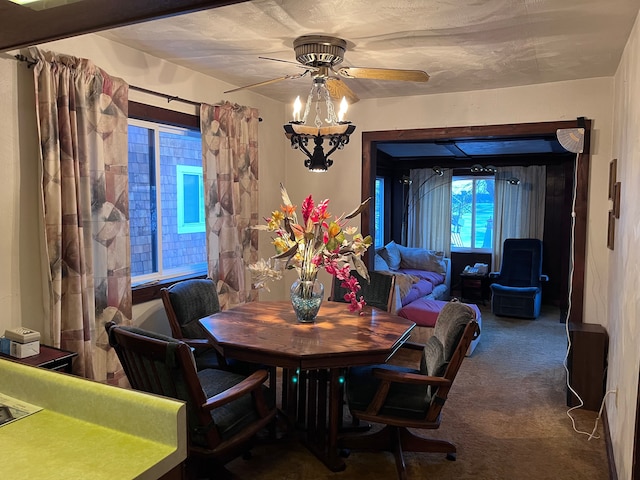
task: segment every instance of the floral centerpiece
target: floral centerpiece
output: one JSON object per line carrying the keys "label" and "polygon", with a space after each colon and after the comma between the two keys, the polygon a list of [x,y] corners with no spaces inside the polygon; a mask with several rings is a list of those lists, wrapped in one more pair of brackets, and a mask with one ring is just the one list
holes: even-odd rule
{"label": "floral centerpiece", "polygon": [[301,207],[302,223],[298,219],[296,208],[292,203],[284,186],[280,184],[282,204],[279,210],[274,211],[270,218],[265,219],[267,225],[258,225],[252,228],[269,231],[275,234],[272,242],[277,253],[267,261],[263,260],[249,266],[255,288],[266,288],[269,280],[281,279],[284,268],[295,269],[298,274],[298,279],[292,287],[292,301],[295,309],[308,306],[309,313],[302,312],[304,320],[297,310],[299,321],[312,321],[318,311],[322,293],[318,302],[318,271],[323,268],[328,273],[342,281],[342,286],[350,291],[345,296],[351,311],[361,311],[365,303],[363,297],[358,298],[357,293],[360,289],[359,281],[350,273],[353,269],[364,278],[369,279],[368,270],[360,257],[372,243],[370,235],[364,238],[357,231],[357,227],[347,227],[348,221],[361,213],[368,204],[369,199],[361,203],[359,207],[349,214],[331,219],[328,209],[329,200],[326,199],[316,204],[310,194],[303,202]]}

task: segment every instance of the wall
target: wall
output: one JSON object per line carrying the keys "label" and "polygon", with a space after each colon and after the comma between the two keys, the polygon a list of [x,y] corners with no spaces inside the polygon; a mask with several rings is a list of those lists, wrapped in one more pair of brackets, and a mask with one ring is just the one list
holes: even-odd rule
{"label": "wall", "polygon": [[[610,397],[607,402],[607,415],[610,425],[613,446],[616,453],[616,464],[619,480],[632,479],[633,452],[640,356],[638,318],[640,311],[640,254],[637,249],[640,242],[640,204],[638,200],[637,189],[640,184],[640,76],[640,25],[637,20],[629,39],[615,78],[612,158],[617,158],[617,178],[622,184],[620,218],[616,221],[615,250],[606,252],[606,257],[610,264],[610,281],[608,287],[608,322],[609,344],[608,389],[617,389],[617,395]],[[605,193],[598,196],[597,201],[610,206]]]}
{"label": "wall", "polygon": [[[32,71],[12,58],[14,52],[0,53],[0,132],[0,156],[4,168],[0,180],[0,223],[7,234],[0,237],[0,335],[6,329],[23,324],[46,334],[41,283],[46,269],[40,268],[38,222],[39,190],[38,158]],[[228,84],[131,49],[92,34],[79,37],[45,44],[41,48],[75,56],[88,58],[113,76],[121,77],[130,84],[191,100],[214,103],[226,100],[258,108],[261,116],[259,153],[260,205],[267,207],[259,212],[261,217],[269,215],[271,205],[280,205],[279,182],[283,180],[283,161],[286,144],[283,140],[282,125],[286,121],[282,104],[250,91],[239,92],[231,98],[226,98],[222,92],[231,88]],[[134,319],[136,323],[155,330],[169,332],[161,301],[134,306]],[[168,103],[165,99],[130,90],[130,99],[192,114],[196,107],[178,102]],[[272,251],[268,236],[260,239],[260,249],[270,255]],[[271,295],[281,295],[282,286],[275,285]]]}

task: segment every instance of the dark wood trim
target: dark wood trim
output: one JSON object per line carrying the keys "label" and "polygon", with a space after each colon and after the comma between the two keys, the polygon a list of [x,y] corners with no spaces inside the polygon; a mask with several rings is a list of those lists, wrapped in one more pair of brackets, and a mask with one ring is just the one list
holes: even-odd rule
{"label": "dark wood trim", "polygon": [[[640,480],[640,441],[639,437],[640,433],[640,374],[639,372],[638,389],[637,395],[636,416],[635,421],[634,444],[633,450],[632,473],[631,480]],[[613,480],[617,480],[617,477]]]}
{"label": "dark wood trim", "polygon": [[199,115],[194,115],[166,109],[154,106],[136,102],[130,100],[128,103],[128,116],[135,119],[152,121],[180,127],[199,130],[200,128],[200,119]]}
{"label": "dark wood trim", "polygon": [[161,298],[160,291],[163,288],[168,287],[180,281],[197,278],[207,278],[207,274],[194,274],[192,275],[188,275],[166,279],[149,284],[144,284],[136,287],[132,287],[132,304],[134,305]]}
{"label": "dark wood trim", "polygon": [[21,6],[6,0],[0,0],[0,51],[5,51],[107,29],[131,24],[239,3],[247,0],[110,0],[83,0],[78,2],[38,11],[25,6]]}
{"label": "dark wood trim", "polygon": [[[375,146],[377,142],[433,140],[438,139],[463,139],[535,135],[555,135],[558,129],[585,127],[585,135],[584,152],[579,155],[576,163],[577,173],[575,217],[574,268],[571,298],[571,309],[569,321],[582,324],[583,314],[585,261],[587,230],[587,218],[590,156],[589,149],[591,120],[585,120],[583,125],[577,120],[565,121],[458,127],[447,127],[423,129],[372,131],[362,133],[362,171],[361,188],[363,200],[374,195],[377,159]],[[371,201],[368,210],[361,214],[361,226],[363,235],[372,234],[375,208],[375,202]]]}
{"label": "dark wood trim", "polygon": [[[618,480],[617,469],[615,464],[615,460],[612,442],[607,410],[605,405],[603,409],[602,415],[603,423],[603,431],[606,450],[608,463],[609,477],[610,480]],[[632,472],[632,480],[636,479]]]}

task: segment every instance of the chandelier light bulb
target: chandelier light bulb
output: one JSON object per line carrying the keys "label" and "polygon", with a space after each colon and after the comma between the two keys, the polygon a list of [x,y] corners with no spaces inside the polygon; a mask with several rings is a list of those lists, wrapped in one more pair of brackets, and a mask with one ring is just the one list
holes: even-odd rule
{"label": "chandelier light bulb", "polygon": [[293,109],[293,121],[300,121],[300,114],[302,106],[301,101],[299,96],[297,96],[294,102]]}
{"label": "chandelier light bulb", "polygon": [[338,121],[340,122],[344,121],[344,118],[348,109],[348,104],[345,97],[343,95],[340,105],[340,109],[338,113]]}

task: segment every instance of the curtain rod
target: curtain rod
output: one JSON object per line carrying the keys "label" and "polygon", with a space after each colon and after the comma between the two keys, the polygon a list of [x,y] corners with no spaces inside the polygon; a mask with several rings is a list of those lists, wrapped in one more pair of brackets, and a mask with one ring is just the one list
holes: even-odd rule
{"label": "curtain rod", "polygon": [[[129,89],[156,96],[166,98],[168,103],[175,101],[199,107],[204,102],[197,102],[192,100],[184,99],[180,97],[167,94],[159,92],[145,88],[132,85],[129,85]],[[13,56],[18,61],[27,63],[28,69],[35,65],[38,61],[25,56],[21,54],[17,54]],[[259,116],[259,122],[262,122],[262,118]],[[222,106],[223,102],[216,104]],[[234,105],[238,106],[237,104]]]}
{"label": "curtain rod", "polygon": [[198,102],[181,98],[177,96],[174,96],[155,91],[145,88],[132,85],[129,85],[129,89],[160,97],[167,99],[167,103],[170,103],[171,101],[175,101],[191,105],[198,107],[200,106],[202,102]]}

